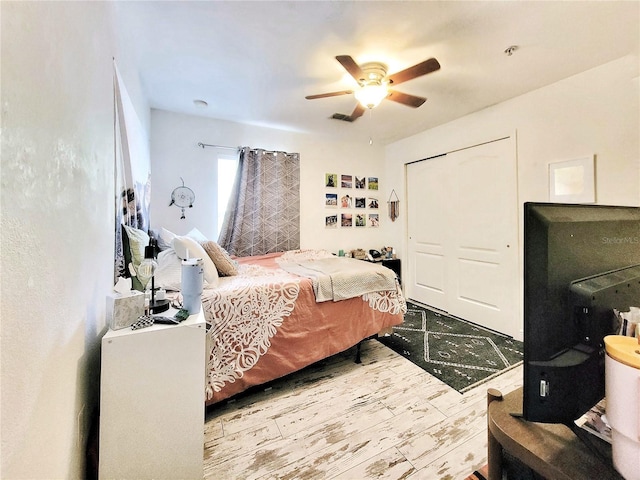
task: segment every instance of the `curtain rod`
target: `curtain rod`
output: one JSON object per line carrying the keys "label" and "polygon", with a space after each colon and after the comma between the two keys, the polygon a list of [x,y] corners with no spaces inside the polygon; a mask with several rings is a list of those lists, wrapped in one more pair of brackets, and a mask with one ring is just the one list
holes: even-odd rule
{"label": "curtain rod", "polygon": [[216,148],[225,149],[240,150],[240,147],[235,147],[219,145],[211,144],[205,144],[199,141],[198,146],[204,149],[206,147],[212,147]]}
{"label": "curtain rod", "polygon": [[[239,147],[223,146],[224,145],[205,144],[199,141],[198,146],[204,149],[206,147],[211,147],[225,149],[232,149],[238,151],[242,150],[242,147],[238,146]],[[291,155],[293,154],[283,151],[275,151],[277,150],[272,151],[264,150],[265,153],[282,153],[287,155]],[[255,150],[257,149],[253,149],[251,150]]]}

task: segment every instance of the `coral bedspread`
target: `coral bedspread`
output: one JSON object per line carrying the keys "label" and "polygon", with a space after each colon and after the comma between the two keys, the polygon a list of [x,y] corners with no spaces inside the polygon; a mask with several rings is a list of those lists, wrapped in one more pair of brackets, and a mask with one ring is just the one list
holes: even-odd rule
{"label": "coral bedspread", "polygon": [[250,388],[278,378],[354,346],[360,341],[392,326],[402,323],[406,304],[397,280],[393,289],[373,292],[345,300],[317,302],[314,292],[314,281],[281,268],[293,258],[289,254],[301,255],[299,251],[238,258],[238,276],[222,277],[215,288],[205,288],[202,297],[204,314],[211,327],[208,333],[208,358],[205,399],[207,406]]}

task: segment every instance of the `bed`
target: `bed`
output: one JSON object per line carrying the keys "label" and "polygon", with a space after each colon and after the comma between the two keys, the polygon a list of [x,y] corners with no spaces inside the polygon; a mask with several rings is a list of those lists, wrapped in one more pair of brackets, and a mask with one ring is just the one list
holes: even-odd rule
{"label": "bed", "polygon": [[[155,274],[155,286],[167,290],[167,296],[180,303],[181,258],[194,257],[203,259],[205,282],[202,294],[202,310],[208,325],[206,381],[204,399],[207,405],[214,404],[253,387],[281,377],[357,345],[363,340],[390,329],[403,321],[406,303],[394,272],[381,265],[349,258],[337,257],[324,250],[299,250],[242,258],[233,258],[215,242],[207,240],[196,228],[184,236],[177,236],[165,229],[152,233],[159,249]],[[135,273],[151,237],[143,231],[124,225],[123,232],[125,258],[122,263]]]}
{"label": "bed", "polygon": [[210,405],[233,396],[253,386],[260,385],[298,370],[318,361],[357,345],[361,341],[402,323],[406,305],[395,274],[387,268],[358,260],[335,257],[321,250],[301,250],[235,259],[239,274],[220,278],[215,287],[203,289],[202,306],[208,325],[208,359],[205,394],[205,403]]}

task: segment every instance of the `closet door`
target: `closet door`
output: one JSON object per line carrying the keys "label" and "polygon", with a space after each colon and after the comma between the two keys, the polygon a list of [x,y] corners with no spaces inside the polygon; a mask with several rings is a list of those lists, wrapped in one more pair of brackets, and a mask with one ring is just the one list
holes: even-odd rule
{"label": "closet door", "polygon": [[449,153],[444,156],[408,165],[407,170],[409,253],[409,266],[414,265],[408,271],[411,288],[407,288],[408,296],[454,315],[515,337],[521,337],[518,302],[520,286],[518,274],[518,241],[517,186],[515,148],[512,139],[508,138]]}
{"label": "closet door", "polygon": [[448,216],[447,205],[449,201],[452,176],[447,172],[448,165],[447,158],[443,156],[408,164],[406,172],[408,199],[408,252],[406,292],[408,297],[445,311],[449,309],[448,298],[448,259],[451,255],[451,246],[447,230]]}

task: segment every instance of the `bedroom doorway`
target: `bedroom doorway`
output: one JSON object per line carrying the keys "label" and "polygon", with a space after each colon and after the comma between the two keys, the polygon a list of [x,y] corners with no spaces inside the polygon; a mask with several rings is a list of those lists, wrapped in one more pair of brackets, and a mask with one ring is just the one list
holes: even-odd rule
{"label": "bedroom doorway", "polygon": [[518,212],[515,142],[512,136],[406,165],[408,220],[408,256],[406,293],[408,297],[456,316],[517,338],[521,338],[519,313]]}

